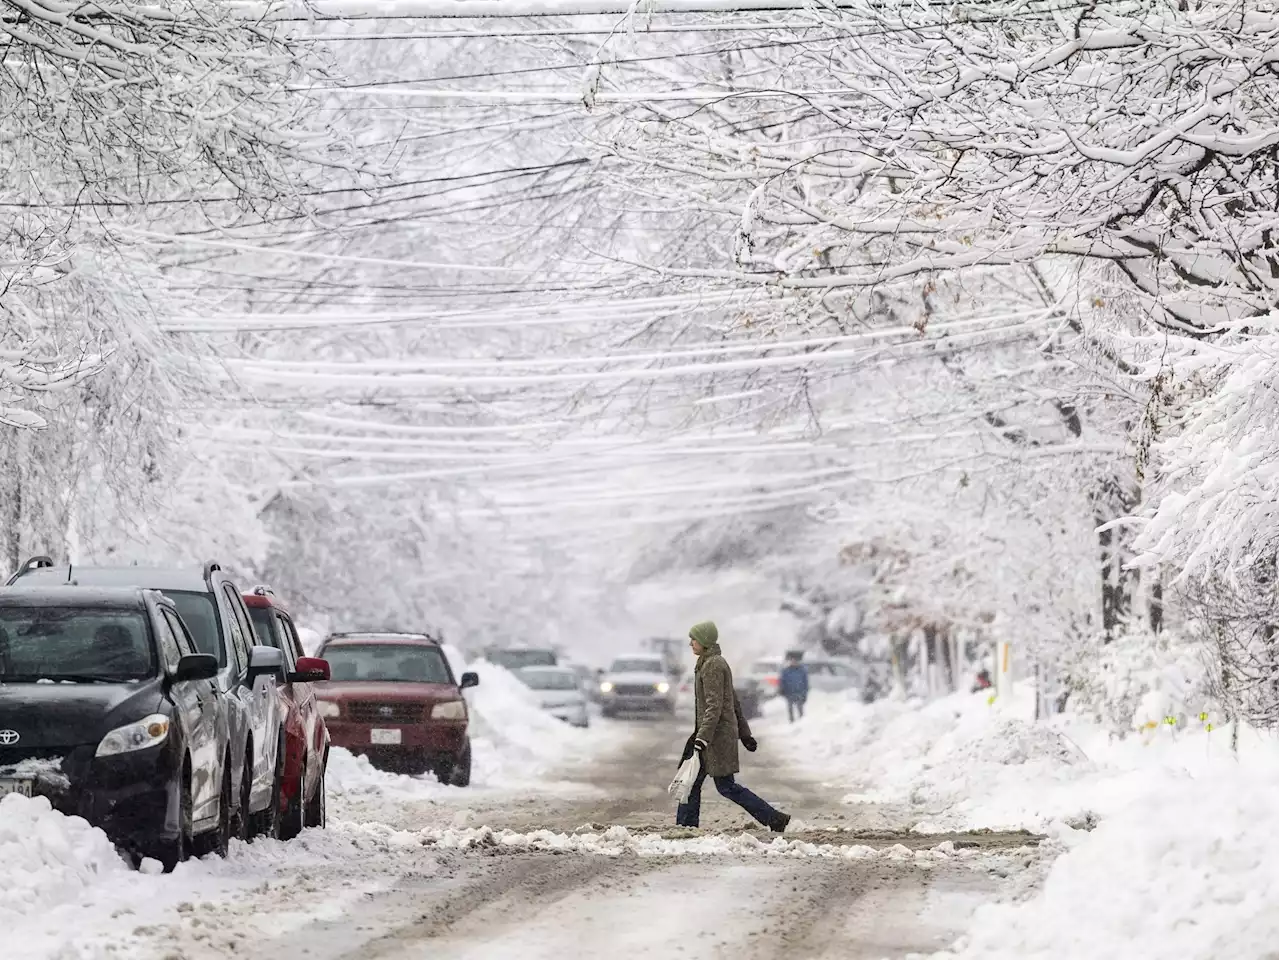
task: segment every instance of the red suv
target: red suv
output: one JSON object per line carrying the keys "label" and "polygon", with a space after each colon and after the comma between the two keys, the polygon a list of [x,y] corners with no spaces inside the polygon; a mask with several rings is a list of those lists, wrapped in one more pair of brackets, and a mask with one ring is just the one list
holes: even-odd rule
{"label": "red suv", "polygon": [[334,744],[366,756],[379,768],[414,774],[432,770],[441,782],[466,787],[471,777],[471,747],[468,735],[468,710],[461,690],[478,685],[478,675],[469,671],[456,680],[438,640],[423,634],[385,633],[345,633],[328,636],[318,653],[330,663],[330,680],[316,691]]}
{"label": "red suv", "polygon": [[285,679],[276,685],[283,713],[285,747],[278,816],[279,837],[290,840],[305,827],[324,827],[326,817],[325,782],[330,736],[312,686],[329,678],[329,666],[323,659],[305,656],[292,619],[269,588],[260,585],[243,597],[259,643],[279,649],[283,652]]}

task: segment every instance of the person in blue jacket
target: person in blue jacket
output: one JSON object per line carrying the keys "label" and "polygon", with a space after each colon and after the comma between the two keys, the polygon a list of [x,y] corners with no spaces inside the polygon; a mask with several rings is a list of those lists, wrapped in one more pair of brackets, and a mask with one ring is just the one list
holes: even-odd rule
{"label": "person in blue jacket", "polygon": [[779,689],[787,704],[789,721],[793,722],[799,717],[803,717],[803,708],[809,692],[809,680],[807,668],[802,664],[798,655],[791,653],[787,655],[786,664],[779,675]]}

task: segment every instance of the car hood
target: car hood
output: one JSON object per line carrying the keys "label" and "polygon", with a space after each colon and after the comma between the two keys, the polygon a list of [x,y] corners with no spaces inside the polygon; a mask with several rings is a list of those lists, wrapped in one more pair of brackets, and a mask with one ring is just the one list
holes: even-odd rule
{"label": "car hood", "polygon": [[391,681],[327,681],[313,684],[314,693],[319,698],[328,700],[347,701],[365,700],[385,702],[412,702],[456,700],[462,698],[459,689],[452,684]]}
{"label": "car hood", "polygon": [[[151,679],[130,683],[22,683],[0,684],[0,731],[12,731],[19,738],[0,747],[15,754],[28,749],[68,748],[97,743],[110,730],[158,711],[161,704],[161,680]],[[6,740],[13,734],[4,734]]]}
{"label": "car hood", "polygon": [[635,685],[642,684],[655,685],[661,683],[672,683],[670,678],[660,673],[627,673],[607,674],[602,681],[617,684]]}

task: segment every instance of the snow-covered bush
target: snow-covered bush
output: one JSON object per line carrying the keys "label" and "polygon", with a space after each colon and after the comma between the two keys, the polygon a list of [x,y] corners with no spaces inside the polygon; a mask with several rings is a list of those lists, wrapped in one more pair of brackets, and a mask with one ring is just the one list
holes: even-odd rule
{"label": "snow-covered bush", "polygon": [[1167,630],[1158,634],[1135,628],[1106,643],[1102,634],[1082,638],[1067,666],[1067,712],[1091,719],[1117,735],[1132,732],[1174,716],[1181,724],[1213,707],[1205,647],[1194,637],[1181,630]]}

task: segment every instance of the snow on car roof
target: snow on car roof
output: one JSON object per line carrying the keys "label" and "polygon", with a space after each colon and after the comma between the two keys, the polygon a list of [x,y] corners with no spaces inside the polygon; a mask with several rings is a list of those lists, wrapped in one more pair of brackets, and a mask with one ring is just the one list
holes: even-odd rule
{"label": "snow on car roof", "polygon": [[373,642],[392,644],[417,645],[439,645],[439,641],[425,634],[382,632],[362,632],[360,633],[345,633],[333,634],[325,639],[325,645],[354,644]]}

